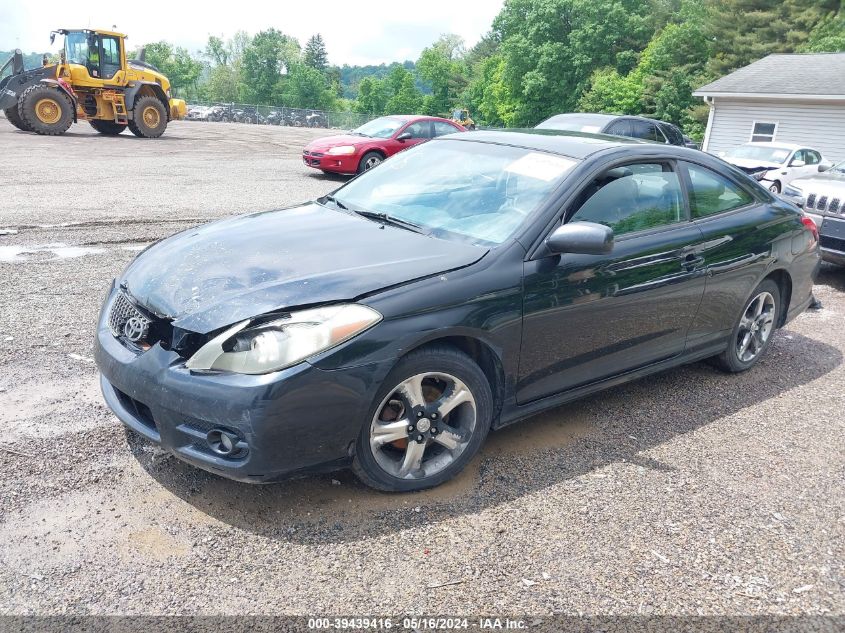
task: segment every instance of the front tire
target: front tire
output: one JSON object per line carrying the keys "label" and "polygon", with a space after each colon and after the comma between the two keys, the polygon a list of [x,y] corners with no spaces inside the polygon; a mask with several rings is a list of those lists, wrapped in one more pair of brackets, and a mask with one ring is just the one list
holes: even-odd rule
{"label": "front tire", "polygon": [[100,120],[92,120],[88,123],[98,132],[105,135],[119,135],[127,128],[127,124],[120,124],[112,121]]}
{"label": "front tire", "polygon": [[734,327],[727,347],[723,353],[713,359],[715,365],[727,373],[738,373],[750,369],[763,357],[770,347],[774,332],[780,319],[781,303],[780,289],[772,279],[766,279],[753,291]]}
{"label": "front tire", "polygon": [[59,89],[46,84],[37,84],[27,88],[21,96],[18,108],[20,118],[27,128],[41,135],[59,135],[64,134],[73,122],[74,108],[71,99]]}
{"label": "front tire", "polygon": [[773,193],[777,194],[781,193],[781,185],[779,181],[776,181],[769,186],[769,191]]}
{"label": "front tire", "polygon": [[432,347],[413,352],[401,360],[388,375],[375,397],[373,405],[357,439],[352,467],[359,479],[368,486],[384,491],[403,492],[420,490],[436,486],[456,476],[478,452],[489,430],[493,413],[493,398],[489,382],[479,366],[468,355],[449,347]]}
{"label": "front tire", "polygon": [[129,121],[128,126],[131,131],[135,136],[145,138],[158,138],[163,134],[167,126],[167,112],[163,104],[157,97],[146,95],[137,99],[133,109],[133,119]]}
{"label": "front tire", "polygon": [[385,159],[380,153],[372,151],[374,152],[368,152],[362,157],[357,170],[359,174],[369,170],[379,165]]}

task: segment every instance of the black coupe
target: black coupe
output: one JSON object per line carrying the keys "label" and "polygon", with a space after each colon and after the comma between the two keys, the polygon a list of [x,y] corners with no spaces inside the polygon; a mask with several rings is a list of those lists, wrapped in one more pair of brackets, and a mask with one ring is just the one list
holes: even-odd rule
{"label": "black coupe", "polygon": [[194,465],[241,481],[266,481],[297,473],[351,466],[363,481],[378,489],[404,491],[434,486],[454,476],[476,454],[489,431],[592,392],[674,366],[710,357],[730,373],[748,370],[766,353],[775,330],[807,308],[820,259],[816,226],[798,210],[723,161],[695,150],[596,135],[512,132],[475,132],[439,138],[401,153],[340,187],[334,194],[300,206],[227,219],[172,236],[143,251],[115,281],[104,304],[96,336],[96,357],[106,402],[128,427]]}

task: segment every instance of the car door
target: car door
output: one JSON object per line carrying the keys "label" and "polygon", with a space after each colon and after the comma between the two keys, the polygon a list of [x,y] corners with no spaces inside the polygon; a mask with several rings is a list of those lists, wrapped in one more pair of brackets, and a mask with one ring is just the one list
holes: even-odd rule
{"label": "car door", "polygon": [[723,340],[733,326],[745,301],[772,261],[773,246],[783,233],[782,227],[767,204],[757,199],[748,188],[727,175],[704,165],[682,161],[679,165],[688,189],[692,222],[701,231],[701,240],[694,248],[694,252],[704,260],[707,281],[704,299],[688,335],[687,350],[693,352]]}
{"label": "car door", "polygon": [[806,155],[805,150],[799,149],[794,152],[786,164],[785,168],[781,170],[778,179],[781,181],[782,187],[790,183],[790,182],[807,174],[806,163]]}
{"label": "car door", "polygon": [[[403,150],[431,139],[432,137],[432,120],[423,120],[411,123],[397,131],[394,137],[397,143],[397,151]],[[399,138],[406,134],[410,134],[410,138],[401,139]]]}
{"label": "car door", "polygon": [[651,160],[603,169],[581,189],[563,215],[566,222],[593,221],[613,227],[616,239],[612,252],[606,255],[549,255],[535,257],[524,264],[523,335],[516,399],[521,404],[680,355],[684,350],[687,331],[697,312],[705,285],[703,262],[689,248],[700,240],[701,233],[689,220],[686,200],[673,161]]}

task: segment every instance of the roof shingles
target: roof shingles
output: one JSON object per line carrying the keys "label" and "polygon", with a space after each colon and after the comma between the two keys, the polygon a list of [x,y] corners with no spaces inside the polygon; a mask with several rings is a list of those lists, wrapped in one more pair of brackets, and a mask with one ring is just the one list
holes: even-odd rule
{"label": "roof shingles", "polygon": [[697,89],[693,94],[700,96],[723,93],[802,95],[825,95],[845,97],[845,53],[823,53],[819,54],[772,54]]}

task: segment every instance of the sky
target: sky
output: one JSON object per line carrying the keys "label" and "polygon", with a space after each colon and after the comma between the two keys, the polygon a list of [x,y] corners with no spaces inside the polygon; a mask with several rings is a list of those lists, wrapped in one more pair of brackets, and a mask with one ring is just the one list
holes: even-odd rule
{"label": "sky", "polygon": [[469,48],[490,28],[493,19],[501,8],[504,0],[427,0],[421,4],[383,0],[347,0],[295,1],[248,0],[244,2],[214,2],[205,0],[157,2],[154,10],[140,10],[137,2],[92,3],[91,7],[103,6],[101,11],[65,0],[0,0],[0,50],[22,49],[24,53],[57,51],[59,39],[53,47],[49,43],[49,32],[57,28],[88,28],[115,29],[129,35],[128,48],[134,48],[148,42],[163,40],[185,47],[193,53],[204,48],[209,35],[229,37],[240,29],[252,33],[272,27],[297,38],[303,45],[310,36],[318,32],[324,37],[330,64],[366,65],[417,59],[421,51],[444,33],[456,33],[464,38]]}

